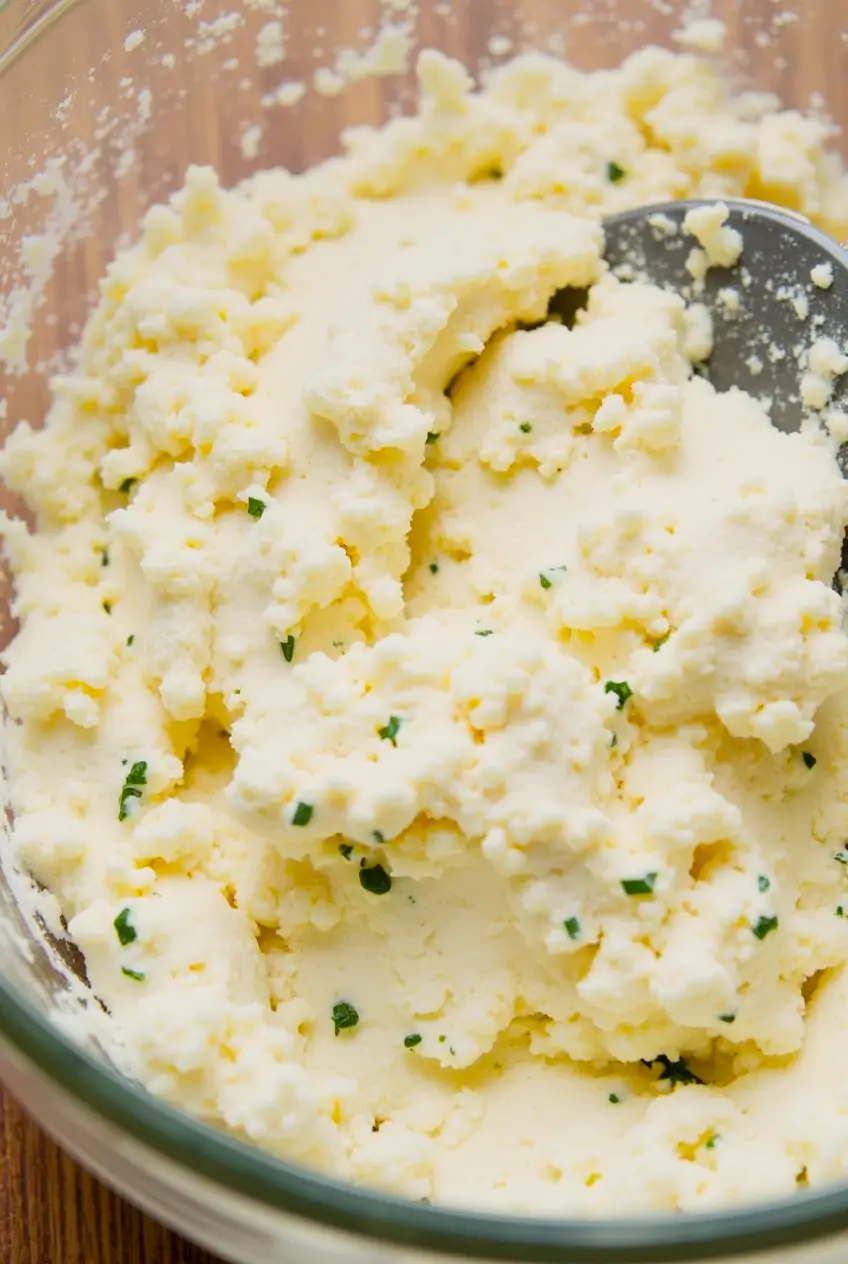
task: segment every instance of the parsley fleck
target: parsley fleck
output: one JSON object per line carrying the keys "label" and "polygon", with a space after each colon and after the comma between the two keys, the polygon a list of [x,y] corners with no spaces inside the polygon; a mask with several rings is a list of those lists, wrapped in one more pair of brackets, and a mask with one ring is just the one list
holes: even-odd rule
{"label": "parsley fleck", "polygon": [[134,485],[138,480],[133,477],[126,477],[119,486],[120,493],[128,494]]}
{"label": "parsley fleck", "polygon": [[621,1098],[616,1093],[612,1092],[608,1094],[608,1101],[612,1104],[620,1104]]}
{"label": "parsley fleck", "polygon": [[121,946],[126,946],[133,942],[137,939],[137,932],[131,921],[131,911],[129,907],[125,907],[114,919],[113,924]]}
{"label": "parsley fleck", "polygon": [[439,432],[428,432],[426,439],[426,445],[432,445],[437,441],[439,437]]}
{"label": "parsley fleck", "polygon": [[718,1020],[723,1023],[729,1025],[735,1022],[736,1014],[729,1012],[718,1014]]}
{"label": "parsley fleck", "polygon": [[475,630],[474,634],[479,637],[487,637],[493,634],[493,629],[479,629]]}
{"label": "parsley fleck", "polygon": [[422,1042],[422,1036],[417,1033],[407,1035],[404,1039],[404,1047],[408,1049],[414,1048]]}
{"label": "parsley fleck", "polygon": [[342,1001],[334,1004],[332,1011],[332,1018],[334,1026],[334,1034],[336,1038],[342,1030],[355,1028],[359,1022],[359,1014],[355,1007],[348,1002]]}
{"label": "parsley fleck", "polygon": [[139,761],[134,763],[127,774],[120,794],[118,820],[123,822],[129,814],[128,805],[131,798],[141,798],[142,794],[141,788],[147,784],[147,761]]}
{"label": "parsley fleck", "polygon": [[565,573],[567,570],[567,566],[563,565],[548,567],[546,571],[539,573],[540,584],[543,589],[550,589],[554,583],[554,579],[557,573]]}
{"label": "parsley fleck", "polygon": [[383,740],[389,740],[395,748],[397,744],[396,738],[402,722],[400,718],[392,715],[387,724],[378,730],[378,736]]}
{"label": "parsley fleck", "polygon": [[615,694],[618,700],[617,705],[617,710],[622,710],[627,702],[632,696],[633,692],[627,682],[609,680],[605,683],[604,690],[606,694]]}
{"label": "parsley fleck", "polygon": [[354,850],[353,845],[346,843],[339,844],[339,851],[344,859],[349,860]]}
{"label": "parsley fleck", "polygon": [[717,1141],[720,1140],[720,1134],[713,1134],[706,1140],[705,1144],[705,1148],[709,1150],[714,1149]]}
{"label": "parsley fleck", "polygon": [[690,1069],[685,1059],[673,1060],[664,1054],[650,1060],[643,1060],[648,1067],[658,1063],[662,1068],[659,1077],[660,1081],[669,1081],[672,1085],[703,1084],[702,1080]]}
{"label": "parsley fleck", "polygon": [[286,662],[291,663],[293,659],[295,648],[295,637],[290,634],[285,641],[280,643],[280,648]]}
{"label": "parsley fleck", "polygon": [[625,178],[626,172],[624,168],[616,161],[610,161],[607,165],[607,177],[610,182],[614,184],[619,182]]}
{"label": "parsley fleck", "polygon": [[838,918],[844,918],[845,915],[844,906],[840,905],[836,907],[835,913]]}
{"label": "parsley fleck", "polygon": [[649,895],[654,893],[655,886],[658,876],[657,872],[650,872],[640,878],[624,879],[621,884],[624,891],[628,896]]}
{"label": "parsley fleck", "polygon": [[765,875],[760,875],[758,878],[758,888],[760,892],[765,892],[769,890],[771,885],[770,879]]}
{"label": "parsley fleck", "polygon": [[146,977],[143,972],[134,970],[128,967],[122,967],[121,971],[124,976],[137,982],[144,982]]}
{"label": "parsley fleck", "polygon": [[810,752],[806,750],[802,752],[802,758],[805,765],[808,770],[812,770],[815,766],[817,762],[816,757]]}
{"label": "parsley fleck", "polygon": [[843,849],[834,854],[834,860],[843,865],[848,865],[848,850]]}
{"label": "parsley fleck", "polygon": [[378,845],[382,845],[386,842],[385,837],[380,830],[375,830],[371,833],[374,840]]}
{"label": "parsley fleck", "polygon": [[111,614],[112,607],[112,603],[107,600],[102,601],[102,607],[104,611],[107,615]]}
{"label": "parsley fleck", "polygon": [[610,749],[616,748],[618,744],[618,735],[614,732],[611,737],[610,745]]}
{"label": "parsley fleck", "polygon": [[308,825],[312,818],[314,811],[314,806],[303,801],[299,801],[296,806],[292,818],[292,826],[301,827]]}
{"label": "parsley fleck", "polygon": [[764,940],[769,933],[777,929],[779,922],[777,915],[773,916],[761,916],[755,925],[751,928],[755,936],[760,940]]}
{"label": "parsley fleck", "polygon": [[377,864],[370,867],[362,867],[359,871],[359,881],[363,889],[374,895],[382,895],[388,893],[392,886],[392,879],[382,865]]}
{"label": "parsley fleck", "polygon": [[104,547],[100,550],[101,554],[101,566],[105,567],[109,566],[110,562],[110,558],[108,548]]}
{"label": "parsley fleck", "polygon": [[266,506],[265,502],[259,498],[249,497],[247,504],[248,515],[255,519],[260,519],[265,510]]}
{"label": "parsley fleck", "polygon": [[658,652],[663,645],[669,640],[670,633],[666,633],[666,634],[653,643],[653,651],[654,653]]}
{"label": "parsley fleck", "polygon": [[431,562],[429,565],[429,569],[431,573],[435,575],[439,572],[439,565],[435,562]]}
{"label": "parsley fleck", "polygon": [[572,916],[564,920],[563,925],[570,939],[575,940],[579,938],[581,934],[581,925],[577,918]]}
{"label": "parsley fleck", "polygon": [[443,1034],[438,1037],[440,1043],[445,1043],[447,1038],[446,1039],[446,1035]]}
{"label": "parsley fleck", "polygon": [[130,634],[127,639],[126,643],[127,647],[131,647],[133,644],[135,639],[134,634]]}
{"label": "parsley fleck", "polygon": [[532,424],[528,422],[522,422],[519,427],[520,432],[527,434],[531,433],[532,429]]}

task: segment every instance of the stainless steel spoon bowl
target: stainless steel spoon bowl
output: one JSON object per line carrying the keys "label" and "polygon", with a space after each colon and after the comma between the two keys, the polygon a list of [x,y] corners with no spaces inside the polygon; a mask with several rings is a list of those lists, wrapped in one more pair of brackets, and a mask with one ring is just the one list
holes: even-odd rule
{"label": "stainless steel spoon bowl", "polygon": [[[708,270],[702,293],[695,294],[686,261],[696,241],[682,226],[688,212],[698,207],[715,206],[717,199],[672,202],[637,208],[604,220],[607,262],[622,279],[643,279],[704,303],[713,315],[714,348],[702,369],[719,391],[735,386],[768,402],[772,422],[783,431],[798,430],[804,411],[799,388],[811,344],[820,337],[830,337],[848,353],[848,251],[801,216],[772,204],[749,200],[721,200],[728,209],[727,225],[741,232],[744,247],[737,266]],[[848,409],[848,374],[835,383],[831,406]],[[831,265],[833,280],[827,289],[813,282],[813,270],[826,263]],[[738,310],[734,311],[735,300],[727,294],[738,294]]]}

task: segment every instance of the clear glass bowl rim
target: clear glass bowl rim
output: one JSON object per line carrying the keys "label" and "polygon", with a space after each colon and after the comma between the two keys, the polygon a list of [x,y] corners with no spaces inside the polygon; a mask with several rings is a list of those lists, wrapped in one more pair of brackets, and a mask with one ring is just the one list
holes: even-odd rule
{"label": "clear glass bowl rim", "polygon": [[753,1255],[848,1232],[848,1185],[723,1212],[668,1214],[614,1219],[544,1219],[470,1212],[411,1202],[329,1178],[277,1158],[214,1129],[151,1097],[146,1091],[102,1065],[63,1036],[0,979],[0,1034],[29,1064],[77,1102],[143,1146],[195,1174],[268,1208],[376,1243],[392,1244],[469,1259],[534,1261],[538,1264],[661,1264]]}
{"label": "clear glass bowl rim", "polygon": [[[29,1065],[82,1106],[141,1145],[194,1174],[267,1208],[380,1245],[397,1245],[448,1257],[542,1264],[670,1264],[757,1255],[848,1233],[848,1183],[720,1212],[650,1215],[609,1220],[504,1216],[415,1203],[330,1178],[274,1157],[167,1105],[96,1060],[64,1036],[0,976],[0,1037]],[[0,73],[77,0],[54,0],[0,57]],[[9,10],[26,0],[0,0],[0,15]]]}

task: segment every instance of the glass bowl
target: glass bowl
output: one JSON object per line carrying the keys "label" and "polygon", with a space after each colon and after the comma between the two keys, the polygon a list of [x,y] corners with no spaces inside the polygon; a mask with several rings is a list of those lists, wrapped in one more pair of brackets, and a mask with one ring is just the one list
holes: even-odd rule
{"label": "glass bowl", "polygon": [[[411,5],[401,0],[201,0],[0,0],[0,361],[0,428],[4,436],[24,417],[37,425],[45,412],[48,374],[61,367],[96,293],[97,281],[117,245],[132,238],[143,210],[178,187],[189,162],[213,163],[228,184],[263,166],[281,164],[298,171],[338,151],[343,125],[379,122],[414,103],[414,76],[409,72],[352,83],[336,96],[313,91],[313,72],[332,65],[338,48],[367,48],[382,21],[409,24],[418,46],[441,48],[479,71],[512,52],[534,47],[562,53],[584,70],[615,64],[646,41],[673,46],[682,19],[712,15],[726,22],[728,70],[739,82],[777,93],[788,105],[822,111],[848,126],[848,6],[844,0],[806,0],[792,12],[779,0],[718,0],[711,6],[660,0],[437,0]],[[780,1263],[836,1264],[848,1250],[848,1187],[800,1193],[790,1201],[715,1213],[593,1221],[499,1217],[414,1204],[337,1182],[284,1163],[155,1101],[112,1067],[92,1032],[78,1040],[73,1014],[86,1003],[78,954],[19,910],[27,879],[6,865],[0,888],[0,1074],[43,1126],[100,1177],[169,1225],[234,1261],[473,1259],[599,1264],[752,1259]],[[284,6],[286,55],[284,63],[255,57],[257,36]],[[0,648],[15,632],[4,578]],[[6,492],[1,503],[12,513],[20,508]]]}

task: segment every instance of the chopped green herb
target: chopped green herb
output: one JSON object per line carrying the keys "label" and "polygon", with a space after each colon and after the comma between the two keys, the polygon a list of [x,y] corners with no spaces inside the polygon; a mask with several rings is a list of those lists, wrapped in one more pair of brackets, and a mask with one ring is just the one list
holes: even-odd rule
{"label": "chopped green herb", "polygon": [[426,439],[426,444],[429,445],[434,444],[438,440],[439,436],[439,432],[428,432]]}
{"label": "chopped green herb", "polygon": [[397,746],[396,740],[402,721],[399,717],[392,715],[387,724],[378,730],[378,736],[383,740],[387,740],[391,742],[393,746]]}
{"label": "chopped green herb", "polygon": [[627,702],[632,696],[633,692],[627,682],[608,680],[605,684],[604,689],[605,693],[610,693],[615,694],[618,700],[617,705],[617,710],[622,710]]}
{"label": "chopped green herb", "polygon": [[545,571],[540,573],[539,579],[541,587],[546,590],[552,587],[557,573],[565,573],[567,570],[567,566],[563,565],[548,567]]}
{"label": "chopped green herb", "polygon": [[429,569],[431,573],[435,575],[439,572],[439,565],[435,562],[431,562],[429,565]]}
{"label": "chopped green herb", "polygon": [[624,891],[628,896],[648,895],[653,894],[658,876],[657,872],[650,872],[640,878],[624,879],[621,884]]}
{"label": "chopped green herb", "polygon": [[527,434],[531,433],[532,429],[532,424],[528,422],[520,423],[519,429],[522,433]]}
{"label": "chopped green herb", "polygon": [[817,762],[816,757],[810,752],[806,750],[802,752],[802,759],[807,769],[812,770],[815,766]]}
{"label": "chopped green herb", "polygon": [[713,1134],[706,1140],[705,1144],[705,1148],[709,1150],[714,1149],[717,1141],[720,1140],[720,1134]]}
{"label": "chopped green herb", "polygon": [[334,1027],[334,1035],[338,1036],[340,1031],[355,1028],[359,1022],[359,1015],[355,1007],[348,1002],[342,1001],[333,1005],[332,1016]]}
{"label": "chopped green herb", "polygon": [[617,1093],[611,1092],[608,1096],[608,1101],[612,1104],[620,1104],[621,1099]]}
{"label": "chopped green herb", "polygon": [[260,519],[265,510],[266,506],[265,502],[259,498],[249,497],[247,504],[248,515],[255,519]]}
{"label": "chopped green herb", "polygon": [[844,906],[840,905],[836,907],[835,913],[838,918],[844,918],[845,915]]}
{"label": "chopped green herb", "polygon": [[422,1036],[417,1033],[407,1035],[404,1039],[404,1047],[408,1049],[414,1048],[422,1042]]}
{"label": "chopped green herb", "polygon": [[834,854],[834,860],[843,865],[848,865],[848,850],[844,849]]}
{"label": "chopped green herb", "polygon": [[382,845],[386,842],[385,837],[380,830],[375,830],[371,833],[374,840],[378,845]]}
{"label": "chopped green herb", "polygon": [[123,480],[119,487],[120,493],[128,494],[134,485],[138,480],[133,477],[128,477]]}
{"label": "chopped green herb", "polygon": [[736,1013],[726,1012],[718,1015],[718,1020],[721,1022],[729,1025],[735,1022],[736,1017]]}
{"label": "chopped green herb", "polygon": [[493,629],[480,629],[475,631],[475,635],[479,637],[487,637],[493,634]]}
{"label": "chopped green herb", "polygon": [[616,748],[618,744],[618,735],[614,732],[611,737],[610,745],[610,749]]}
{"label": "chopped green herb", "polygon": [[349,860],[354,850],[353,845],[346,843],[339,844],[339,851],[343,858]]}
{"label": "chopped green herb", "polygon": [[653,1060],[644,1060],[646,1065],[651,1066],[658,1063],[662,1069],[658,1078],[662,1081],[668,1081],[673,1085],[702,1084],[703,1082],[689,1067],[685,1059],[673,1060],[666,1055],[659,1055]]}
{"label": "chopped green herb", "polygon": [[128,805],[131,798],[141,798],[142,794],[141,788],[147,784],[147,761],[134,762],[127,774],[120,794],[118,820],[123,822],[129,814]]}
{"label": "chopped green herb", "polygon": [[105,599],[102,603],[102,607],[104,611],[107,615],[111,613],[112,607],[112,603]]}
{"label": "chopped green herb", "polygon": [[670,633],[666,633],[665,635],[654,642],[653,647],[653,652],[658,652],[663,645],[669,640]]}
{"label": "chopped green herb", "polygon": [[771,885],[770,879],[765,875],[760,875],[758,878],[758,888],[760,892],[765,892],[769,890]]}
{"label": "chopped green herb", "polygon": [[129,907],[125,907],[114,919],[113,924],[121,946],[126,946],[137,939],[137,932],[131,921],[131,911]]}
{"label": "chopped green herb", "polygon": [[392,886],[392,879],[382,865],[378,864],[373,866],[359,868],[359,881],[363,889],[374,895],[382,895],[388,893]]}
{"label": "chopped green herb", "polygon": [[779,922],[777,915],[773,916],[761,916],[755,925],[751,928],[755,936],[760,940],[764,940],[768,934],[777,929]]}
{"label": "chopped green herb", "polygon": [[100,550],[101,554],[101,566],[105,567],[109,566],[110,562],[110,558],[108,548],[104,547]]}
{"label": "chopped green herb", "polygon": [[290,634],[285,641],[280,643],[280,647],[284,658],[286,662],[291,663],[293,659],[295,648],[295,637]]}
{"label": "chopped green herb", "polygon": [[130,634],[127,639],[126,643],[127,647],[131,647],[133,644],[135,639],[134,634]]}
{"label": "chopped green herb", "polygon": [[570,917],[565,919],[563,925],[570,939],[575,940],[579,938],[581,934],[581,926],[579,920],[575,917]]}
{"label": "chopped green herb", "polygon": [[134,970],[128,967],[122,967],[121,971],[123,975],[137,982],[144,982],[146,977],[143,972]]}
{"label": "chopped green herb", "polygon": [[312,818],[314,811],[314,806],[303,801],[298,801],[292,817],[292,826],[301,827],[308,825]]}
{"label": "chopped green herb", "polygon": [[442,1034],[443,1035],[439,1035],[438,1039],[440,1043],[445,1043],[447,1038],[446,1035]]}
{"label": "chopped green herb", "polygon": [[607,177],[610,182],[616,184],[626,177],[626,171],[620,164],[615,161],[610,161],[607,165]]}

